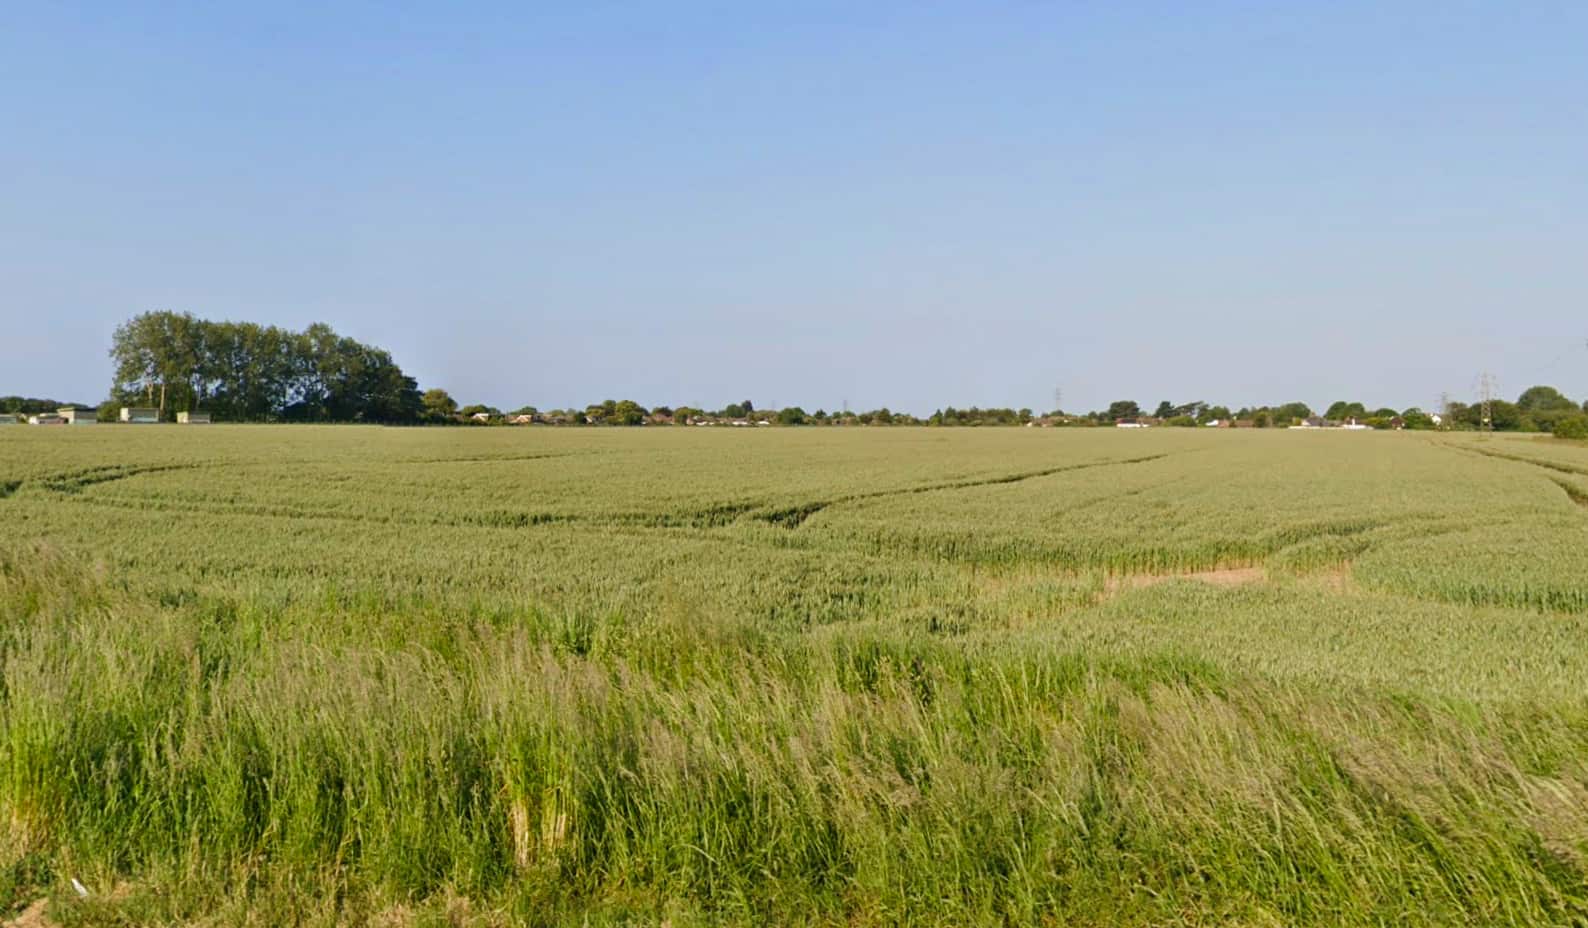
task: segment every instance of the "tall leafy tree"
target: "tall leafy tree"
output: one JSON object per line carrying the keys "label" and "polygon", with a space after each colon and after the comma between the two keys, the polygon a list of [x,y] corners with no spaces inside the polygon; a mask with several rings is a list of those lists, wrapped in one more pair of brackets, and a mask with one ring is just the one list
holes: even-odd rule
{"label": "tall leafy tree", "polygon": [[1341,400],[1330,405],[1324,414],[1324,418],[1338,421],[1350,418],[1361,419],[1368,417],[1364,404],[1357,402],[1349,402]]}
{"label": "tall leafy tree", "polygon": [[1298,420],[1306,419],[1312,416],[1312,410],[1307,404],[1300,402],[1292,402],[1280,406],[1272,411],[1275,423],[1282,425],[1289,425]]}
{"label": "tall leafy tree", "polygon": [[1577,416],[1579,412],[1577,404],[1554,387],[1541,385],[1529,388],[1520,395],[1516,404],[1522,415],[1524,429],[1535,429],[1554,432],[1562,420]]}
{"label": "tall leafy tree", "polygon": [[450,418],[458,412],[458,404],[445,389],[433,388],[424,392],[421,398],[421,406],[426,416],[438,420]]}
{"label": "tall leafy tree", "polygon": [[1112,419],[1135,418],[1141,415],[1140,407],[1135,401],[1127,400],[1119,400],[1110,404],[1107,411],[1107,418]]}
{"label": "tall leafy tree", "polygon": [[1540,385],[1528,388],[1517,398],[1516,407],[1525,412],[1554,411],[1564,410],[1576,411],[1577,405],[1554,387]]}

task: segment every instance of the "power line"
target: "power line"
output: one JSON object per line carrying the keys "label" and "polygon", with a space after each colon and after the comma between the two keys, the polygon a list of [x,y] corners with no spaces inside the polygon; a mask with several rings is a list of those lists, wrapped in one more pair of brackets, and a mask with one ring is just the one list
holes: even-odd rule
{"label": "power line", "polygon": [[1577,354],[1577,348],[1588,348],[1588,338],[1582,338],[1577,345],[1564,351],[1539,370],[1540,375],[1546,374],[1553,370],[1560,363],[1568,358]]}

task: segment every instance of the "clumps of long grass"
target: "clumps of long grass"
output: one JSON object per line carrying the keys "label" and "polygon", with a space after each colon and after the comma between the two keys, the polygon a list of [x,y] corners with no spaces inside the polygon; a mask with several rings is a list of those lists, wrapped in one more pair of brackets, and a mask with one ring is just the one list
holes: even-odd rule
{"label": "clumps of long grass", "polygon": [[97,896],[55,893],[61,911],[150,920],[414,919],[444,911],[461,920],[898,924],[1160,924],[1194,919],[1255,924],[1572,923],[1588,916],[1588,831],[1578,803],[1588,789],[1588,714],[1582,707],[1510,708],[1359,691],[1327,692],[1229,672],[1171,651],[1115,656],[860,622],[772,632],[734,617],[678,607],[618,622],[531,609],[420,628],[405,616],[351,615],[338,600],[276,604],[199,597],[165,607],[123,592],[73,565],[29,555],[0,561],[0,823],[5,829],[5,904],[16,905],[80,877]]}

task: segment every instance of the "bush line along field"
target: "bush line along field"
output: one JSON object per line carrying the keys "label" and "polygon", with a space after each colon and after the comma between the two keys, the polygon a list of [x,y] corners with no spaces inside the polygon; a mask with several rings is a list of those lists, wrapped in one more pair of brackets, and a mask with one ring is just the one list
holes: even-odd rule
{"label": "bush line along field", "polygon": [[1583,924],[1588,904],[1588,448],[1526,437],[1372,433],[861,430],[388,430],[350,427],[114,428],[10,431],[0,438],[0,896],[6,914],[48,897],[46,917],[69,923],[550,924]]}

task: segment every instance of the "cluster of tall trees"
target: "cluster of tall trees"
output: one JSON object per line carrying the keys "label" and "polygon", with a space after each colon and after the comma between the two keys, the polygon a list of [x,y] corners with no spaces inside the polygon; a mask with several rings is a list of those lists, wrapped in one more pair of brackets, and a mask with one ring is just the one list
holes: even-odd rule
{"label": "cluster of tall trees", "polygon": [[317,323],[300,332],[249,322],[210,321],[183,314],[162,311],[138,315],[117,328],[110,352],[115,368],[111,397],[113,402],[156,407],[166,419],[178,411],[208,410],[215,419],[232,421],[409,422],[420,418],[422,406],[417,384],[401,370],[388,352],[335,333],[329,326]]}
{"label": "cluster of tall trees", "polygon": [[1528,388],[1514,402],[1498,399],[1491,400],[1488,405],[1489,422],[1484,421],[1484,404],[1480,402],[1470,404],[1452,403],[1449,411],[1452,418],[1466,427],[1475,428],[1490,428],[1500,431],[1544,431],[1560,433],[1563,424],[1568,431],[1581,427],[1581,421],[1588,412],[1588,400],[1580,405],[1565,396],[1556,388],[1542,385]]}

